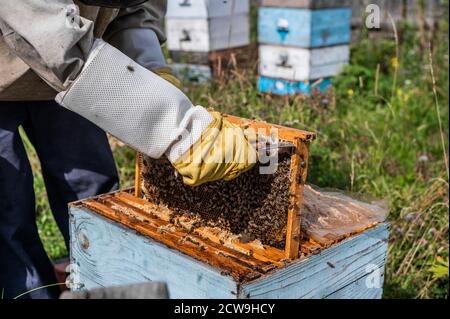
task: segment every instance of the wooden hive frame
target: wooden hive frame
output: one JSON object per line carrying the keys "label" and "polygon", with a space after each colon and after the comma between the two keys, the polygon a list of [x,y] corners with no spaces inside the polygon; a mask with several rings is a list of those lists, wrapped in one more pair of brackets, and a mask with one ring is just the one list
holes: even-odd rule
{"label": "wooden hive frame", "polygon": [[[284,254],[286,259],[296,259],[299,257],[301,233],[301,212],[303,188],[307,177],[308,159],[308,148],[309,144],[315,137],[314,133],[267,123],[262,121],[250,120],[239,117],[228,115],[223,115],[229,121],[244,128],[251,128],[270,136],[271,129],[277,129],[279,140],[292,143],[295,147],[291,157],[291,178],[289,206],[287,219],[286,232],[285,249]],[[142,198],[141,161],[141,156],[139,153],[136,159],[135,182],[135,197]]]}

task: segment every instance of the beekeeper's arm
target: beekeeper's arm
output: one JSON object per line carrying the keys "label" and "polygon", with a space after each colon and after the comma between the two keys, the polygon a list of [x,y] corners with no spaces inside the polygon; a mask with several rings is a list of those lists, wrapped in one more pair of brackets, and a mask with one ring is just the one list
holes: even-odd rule
{"label": "beekeeper's arm", "polygon": [[187,184],[196,185],[209,181],[221,179],[231,179],[253,166],[256,156],[255,150],[248,142],[241,129],[236,128],[233,134],[226,134],[225,128],[233,126],[216,113],[211,114],[200,106],[193,106],[189,99],[177,88],[142,66],[109,44],[100,39],[93,39],[93,22],[79,16],[77,8],[71,0],[2,0],[0,14],[0,31],[10,49],[26,63],[50,85],[60,92],[56,99],[58,103],[88,119],[103,129],[139,151],[153,158],[159,158],[166,155]]}
{"label": "beekeeper's arm", "polygon": [[181,82],[173,76],[171,69],[167,67],[161,48],[161,44],[165,42],[166,38],[163,31],[163,20],[167,7],[167,0],[155,0],[146,2],[141,5],[131,7],[120,10],[116,18],[109,25],[103,37],[104,40],[118,49],[136,62],[148,69],[169,80],[178,87],[181,88]]}

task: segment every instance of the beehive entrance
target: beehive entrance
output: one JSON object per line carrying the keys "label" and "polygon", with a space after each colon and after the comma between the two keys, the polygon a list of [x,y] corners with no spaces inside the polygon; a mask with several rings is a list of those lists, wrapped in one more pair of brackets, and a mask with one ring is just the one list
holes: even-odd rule
{"label": "beehive entrance", "polygon": [[284,248],[288,258],[297,258],[299,251],[300,232],[301,200],[302,191],[306,176],[308,153],[307,147],[310,140],[315,136],[311,133],[268,124],[263,122],[251,121],[235,117],[227,116],[229,120],[244,127],[252,127],[256,129],[265,129],[268,136],[273,128],[278,129],[278,137],[282,140],[290,142],[293,147],[279,151],[278,168],[274,174],[260,174],[259,165],[232,181],[228,182],[220,181],[196,187],[191,187],[184,185],[180,177],[176,175],[174,170],[168,161],[160,160],[152,160],[139,155],[136,178],[136,196],[144,197],[155,204],[168,207],[174,216],[187,215],[200,216],[195,227],[207,226],[218,227],[239,236],[243,243],[257,239],[263,244],[278,248]]}

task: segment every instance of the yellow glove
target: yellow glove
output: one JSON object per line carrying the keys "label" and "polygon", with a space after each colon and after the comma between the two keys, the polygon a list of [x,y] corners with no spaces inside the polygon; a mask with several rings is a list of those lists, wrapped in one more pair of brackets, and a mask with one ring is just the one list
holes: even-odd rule
{"label": "yellow glove", "polygon": [[171,68],[167,67],[163,67],[165,68],[162,68],[151,70],[159,76],[172,84],[179,89],[182,90],[183,86],[180,80],[173,75]]}
{"label": "yellow glove", "polygon": [[220,113],[216,112],[210,112],[214,119],[207,128],[203,131],[200,139],[184,154],[173,165],[178,172],[183,178],[184,183],[191,186],[197,186],[207,182],[217,181],[222,179],[227,181],[237,177],[254,166],[257,160],[257,152],[255,148],[248,140],[243,129],[231,123],[222,117]]}

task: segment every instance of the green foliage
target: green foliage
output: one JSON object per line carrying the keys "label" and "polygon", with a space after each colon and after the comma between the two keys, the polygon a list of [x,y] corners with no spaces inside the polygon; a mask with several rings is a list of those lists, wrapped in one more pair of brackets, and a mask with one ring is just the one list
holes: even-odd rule
{"label": "green foliage", "polygon": [[433,279],[439,279],[444,278],[449,276],[449,259],[448,257],[445,259],[438,257],[436,260],[435,264],[432,265],[429,270],[433,275]]}

